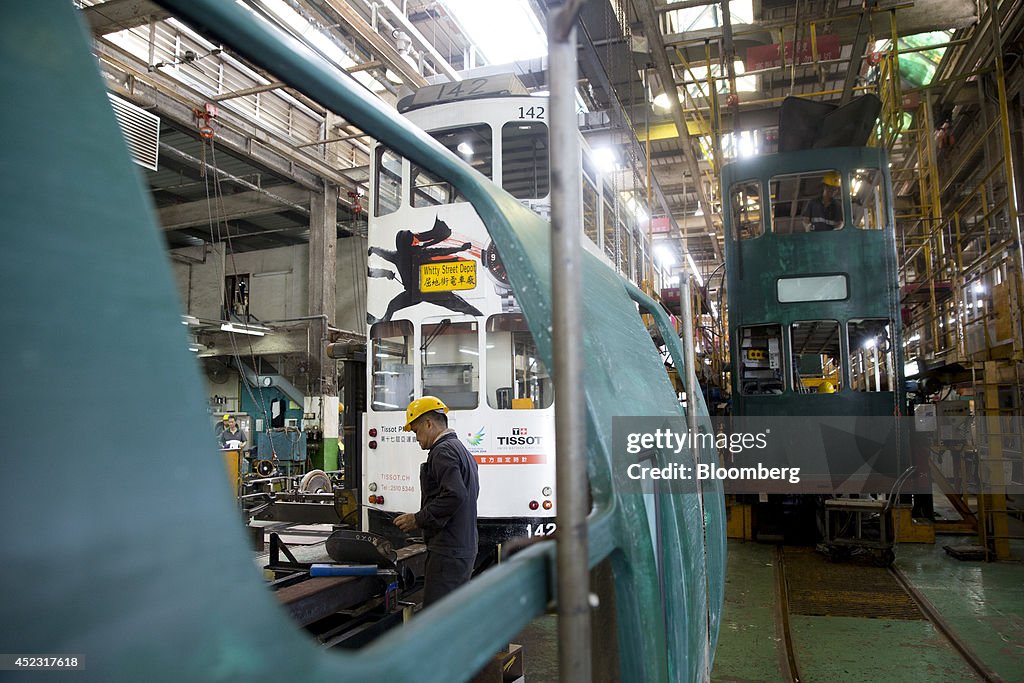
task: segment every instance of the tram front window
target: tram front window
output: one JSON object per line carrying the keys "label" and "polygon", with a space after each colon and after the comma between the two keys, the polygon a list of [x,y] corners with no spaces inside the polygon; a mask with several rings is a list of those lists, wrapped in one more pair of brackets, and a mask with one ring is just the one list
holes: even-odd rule
{"label": "tram front window", "polygon": [[888,200],[884,188],[884,176],[880,169],[856,169],[851,176],[850,191],[854,226],[859,229],[868,230],[881,230],[886,226],[888,212],[887,207]]}
{"label": "tram front window", "polygon": [[842,389],[840,354],[840,327],[838,321],[826,320],[814,320],[794,322],[790,329],[790,337],[792,358],[793,388],[798,393],[833,393]]}
{"label": "tram front window", "polygon": [[412,399],[414,383],[412,357],[412,348],[413,328],[410,321],[398,321],[375,323],[370,329],[370,337],[372,349],[372,377],[371,406],[374,411],[391,411],[404,410]]}
{"label": "tram front window", "polygon": [[767,324],[739,328],[739,347],[738,382],[740,393],[744,395],[780,395],[784,389],[782,363],[781,326],[777,324]]}
{"label": "tram front window", "polygon": [[422,340],[420,345],[423,394],[439,397],[450,409],[475,409],[478,404],[479,378],[479,359],[478,322],[453,323],[447,318],[435,323],[424,323],[421,330]]}
{"label": "tram front window", "polygon": [[832,170],[774,176],[771,180],[772,216],[774,232],[778,234],[831,231],[842,229],[845,224],[840,173]]}
{"label": "tram front window", "polygon": [[413,163],[410,172],[410,203],[413,208],[420,208],[463,202],[467,201],[454,187],[451,183],[439,179]]}
{"label": "tram front window", "polygon": [[552,380],[538,352],[535,342],[523,315],[518,313],[491,315],[486,324],[487,402],[494,409],[540,409],[549,407],[553,400]]}
{"label": "tram front window", "polygon": [[895,375],[894,369],[893,350],[890,321],[886,319],[853,319],[848,322],[848,333],[850,357],[850,376],[851,386],[855,391],[876,392],[894,390],[892,379]]}
{"label": "tram front window", "polygon": [[431,136],[478,171],[488,178],[492,178],[493,170],[492,131],[489,125],[482,123],[461,127],[429,132]]}
{"label": "tram front window", "polygon": [[378,217],[387,215],[397,210],[401,203],[401,183],[402,157],[382,145],[376,149],[375,167],[376,171],[374,200],[374,215]]}
{"label": "tram front window", "polygon": [[502,129],[502,187],[518,199],[541,199],[547,196],[549,191],[549,171],[548,128],[543,122],[534,122],[514,121],[505,124]]}
{"label": "tram front window", "polygon": [[731,221],[734,241],[744,240],[756,238],[762,235],[764,231],[760,184],[757,180],[741,182],[733,185],[730,191]]}

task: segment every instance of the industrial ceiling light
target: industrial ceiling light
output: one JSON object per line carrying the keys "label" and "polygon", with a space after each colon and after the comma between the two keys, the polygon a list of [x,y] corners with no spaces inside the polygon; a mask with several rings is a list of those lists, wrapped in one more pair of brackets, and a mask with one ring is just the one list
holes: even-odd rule
{"label": "industrial ceiling light", "polygon": [[225,323],[220,326],[221,331],[258,336],[264,336],[268,330],[268,328],[257,328],[257,327],[231,323]]}

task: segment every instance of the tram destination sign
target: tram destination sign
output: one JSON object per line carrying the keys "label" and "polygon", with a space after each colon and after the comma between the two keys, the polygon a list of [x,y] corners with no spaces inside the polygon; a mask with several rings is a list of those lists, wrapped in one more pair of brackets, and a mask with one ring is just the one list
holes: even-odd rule
{"label": "tram destination sign", "polygon": [[477,262],[473,260],[456,260],[450,261],[428,263],[420,265],[420,292],[437,292],[475,289],[477,280]]}

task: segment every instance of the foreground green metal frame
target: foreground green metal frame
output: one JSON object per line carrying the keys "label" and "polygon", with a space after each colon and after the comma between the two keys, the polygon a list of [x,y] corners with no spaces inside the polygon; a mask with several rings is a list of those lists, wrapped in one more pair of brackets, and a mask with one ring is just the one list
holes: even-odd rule
{"label": "foreground green metal frame", "polygon": [[[0,86],[18,106],[0,112],[6,142],[0,177],[8,247],[0,254],[9,424],[14,425],[5,458],[6,559],[1,575],[9,592],[0,610],[6,625],[3,652],[82,654],[92,680],[352,680],[449,681],[465,679],[552,601],[553,544],[539,544],[490,570],[416,619],[357,652],[323,653],[290,622],[261,583],[209,437],[199,374],[186,348],[173,281],[150,201],[114,122],[83,26],[69,2],[6,3],[0,11]],[[660,508],[660,578],[643,496],[623,493],[611,466],[612,415],[680,416],[680,408],[634,303],[639,300],[668,331],[668,319],[655,304],[589,255],[584,262],[584,353],[589,472],[594,505],[590,520],[590,566],[610,556],[616,584],[620,679],[630,681],[699,680],[708,678],[721,607],[724,576],[724,510],[720,488],[708,486],[702,494],[664,496]],[[545,362],[551,364],[548,225],[378,102],[345,76],[235,2],[173,0],[167,7],[456,187],[472,202],[496,241]],[[685,366],[675,334],[665,335],[678,368]],[[695,398],[705,425],[706,408]]]}

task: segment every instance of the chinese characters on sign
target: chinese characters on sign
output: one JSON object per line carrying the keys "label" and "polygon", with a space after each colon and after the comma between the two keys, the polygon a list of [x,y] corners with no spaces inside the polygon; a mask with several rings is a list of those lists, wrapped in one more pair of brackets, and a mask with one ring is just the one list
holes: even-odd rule
{"label": "chinese characters on sign", "polygon": [[543,454],[524,454],[522,455],[473,455],[479,465],[500,464],[545,464],[548,458]]}
{"label": "chinese characters on sign", "polygon": [[420,292],[434,292],[475,289],[477,280],[476,267],[476,260],[454,260],[456,261],[437,262],[420,265]]}

